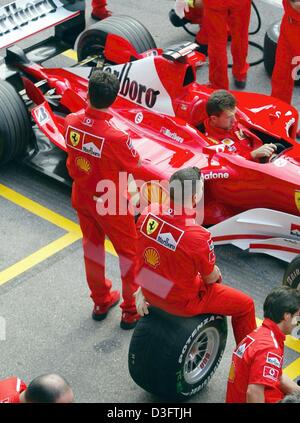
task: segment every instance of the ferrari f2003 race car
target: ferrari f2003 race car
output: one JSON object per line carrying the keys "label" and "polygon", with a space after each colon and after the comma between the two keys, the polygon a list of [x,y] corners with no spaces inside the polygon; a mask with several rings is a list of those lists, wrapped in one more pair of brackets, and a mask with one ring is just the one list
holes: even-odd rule
{"label": "ferrari f2003 race car", "polygon": [[[146,182],[141,190],[141,195],[151,200],[163,200],[166,194],[159,181],[167,180],[174,171],[187,166],[200,167],[205,179],[205,203],[204,224],[210,226],[216,244],[229,243],[255,251],[265,252],[290,262],[300,251],[300,147],[295,138],[298,122],[298,113],[294,107],[269,96],[253,93],[233,92],[238,101],[237,119],[263,143],[280,143],[284,150],[267,163],[255,162],[231,151],[228,139],[216,146],[203,132],[201,127],[206,116],[205,105],[212,90],[204,84],[197,82],[196,77],[201,80],[201,65],[205,60],[205,56],[198,52],[195,44],[187,43],[162,50],[157,48],[151,35],[141,23],[130,17],[122,16],[113,16],[86,29],[79,34],[76,45],[79,63],[69,68],[57,69],[43,67],[42,63],[68,46],[66,38],[70,31],[57,25],[55,37],[24,50],[15,45],[7,48],[4,62],[0,67],[0,106],[1,112],[0,163],[4,163],[17,156],[22,157],[22,162],[67,183],[70,182],[65,168],[66,148],[63,132],[65,116],[86,106],[88,79],[96,64],[117,75],[120,81],[119,95],[111,110],[115,124],[129,133],[135,150],[139,153],[144,163],[133,176]],[[17,42],[20,36],[12,31],[0,34],[0,48]],[[69,16],[58,20],[68,19],[72,23],[74,12],[68,10]],[[11,9],[5,12],[15,20],[17,16]],[[38,16],[37,21],[42,25],[43,16]],[[29,109],[31,113],[32,123],[26,114]],[[59,13],[58,5],[51,13]],[[73,25],[72,36],[77,35]],[[149,187],[148,181],[157,181]],[[65,12],[67,6],[59,6]]]}
{"label": "ferrari f2003 race car", "polygon": [[[25,164],[66,184],[71,183],[66,170],[66,146],[64,136],[64,121],[67,114],[86,107],[88,80],[95,65],[116,74],[120,81],[119,97],[111,109],[115,124],[130,134],[132,146],[141,156],[143,164],[132,176],[145,182],[139,192],[148,201],[164,201],[167,194],[160,181],[167,180],[174,171],[187,166],[200,167],[205,179],[205,206],[204,223],[210,227],[216,243],[232,243],[243,248],[251,247],[255,251],[264,251],[289,261],[300,253],[300,148],[295,139],[299,113],[292,107],[271,97],[252,93],[235,93],[238,100],[238,119],[264,143],[275,142],[282,144],[284,150],[269,163],[256,163],[230,151],[228,141],[216,146],[202,131],[206,102],[212,90],[195,80],[198,75],[201,79],[201,65],[205,59],[196,49],[196,45],[189,43],[162,50],[157,48],[151,35],[141,23],[130,17],[113,16],[84,30],[84,13],[78,11],[80,0],[71,6],[58,0],[44,1],[38,7],[19,1],[0,9],[0,48],[9,46],[0,67],[0,165],[16,158]],[[187,398],[201,390],[208,382],[220,363],[225,347],[227,335],[226,318],[218,315],[203,315],[185,319],[170,315],[152,307],[148,316],[140,320],[131,339],[128,358],[129,372],[138,385],[157,395],[175,399]],[[77,53],[79,62],[72,67],[63,69],[52,69],[42,66],[43,62],[70,47],[77,36]],[[49,16],[55,26],[55,36],[24,50],[13,44],[49,25]],[[300,258],[296,257],[289,266],[283,282],[297,288],[300,284]],[[98,154],[96,146],[89,145],[90,154]]]}

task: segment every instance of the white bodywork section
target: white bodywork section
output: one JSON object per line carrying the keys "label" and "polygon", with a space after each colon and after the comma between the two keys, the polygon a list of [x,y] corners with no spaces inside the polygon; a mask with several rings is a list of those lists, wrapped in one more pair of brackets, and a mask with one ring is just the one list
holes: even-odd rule
{"label": "white bodywork section", "polygon": [[235,216],[209,228],[216,245],[227,244],[231,244],[243,249],[249,249],[250,252],[258,252],[265,253],[285,261],[290,262],[298,255],[300,255],[300,217],[285,213],[268,209],[252,209]]}

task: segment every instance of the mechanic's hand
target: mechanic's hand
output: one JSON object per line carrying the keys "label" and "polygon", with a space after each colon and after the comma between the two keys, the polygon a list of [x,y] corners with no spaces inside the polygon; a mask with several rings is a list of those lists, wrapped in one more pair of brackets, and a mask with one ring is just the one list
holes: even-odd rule
{"label": "mechanic's hand", "polygon": [[133,294],[135,298],[135,301],[137,313],[141,316],[148,315],[149,313],[148,308],[148,304],[146,301],[141,289],[141,287],[139,287],[137,291]]}
{"label": "mechanic's hand", "polygon": [[271,143],[267,144],[265,144],[260,147],[256,149],[251,152],[251,156],[252,156],[254,160],[266,157],[270,157],[277,149],[276,145]]}
{"label": "mechanic's hand", "polygon": [[220,270],[218,266],[216,264],[215,267],[219,275],[219,277],[217,281],[215,282],[218,283],[222,283],[222,275]]}
{"label": "mechanic's hand", "polygon": [[192,2],[192,4],[194,3],[189,0],[176,0],[175,3],[174,10],[178,17],[182,19],[185,15],[185,12],[189,12],[189,5],[190,7]]}

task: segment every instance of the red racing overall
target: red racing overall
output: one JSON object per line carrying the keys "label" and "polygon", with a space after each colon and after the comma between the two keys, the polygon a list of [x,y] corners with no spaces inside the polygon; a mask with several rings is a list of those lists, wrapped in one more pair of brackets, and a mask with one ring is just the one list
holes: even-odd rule
{"label": "red racing overall", "polygon": [[203,7],[190,7],[188,12],[185,12],[185,18],[189,20],[192,24],[197,24],[201,27],[196,35],[196,40],[198,44],[207,44],[208,42],[208,38],[206,25]]}
{"label": "red racing overall", "polygon": [[226,402],[229,403],[246,403],[247,389],[249,384],[265,385],[265,402],[270,403],[278,402],[285,396],[280,389],[280,379],[282,372],[285,336],[276,323],[269,319],[264,319],[262,326],[246,336],[238,346],[233,354],[231,367],[228,380]]}
{"label": "red racing overall", "polygon": [[231,49],[233,60],[233,65],[232,72],[235,79],[243,82],[246,78],[249,66],[247,62],[248,44],[248,33],[251,11],[251,0],[203,0],[205,13],[205,24],[208,35],[209,76],[209,80],[214,89],[229,89],[229,83],[227,69],[228,62],[227,53],[228,27],[232,38],[231,45]]}
{"label": "red racing overall", "polygon": [[244,157],[249,160],[254,160],[251,155],[251,153],[254,149],[259,148],[262,144],[261,140],[241,124],[236,121],[232,129],[228,130],[220,128],[213,127],[210,123],[210,119],[208,118],[204,121],[205,133],[212,145],[216,144],[225,145],[225,151],[238,154]]}
{"label": "red racing overall", "polygon": [[[122,281],[123,302],[120,307],[124,310],[131,313],[135,313],[135,304],[133,294],[137,287],[135,283],[136,245],[137,236],[133,215],[127,211],[127,203],[125,198],[125,209],[124,214],[119,214],[119,195],[126,197],[126,186],[120,193],[119,186],[120,172],[131,171],[137,166],[139,159],[138,153],[134,150],[129,136],[114,125],[112,115],[108,112],[89,108],[67,116],[66,121],[66,141],[68,153],[67,165],[70,175],[74,181],[72,191],[72,205],[77,211],[83,235],[83,247],[87,280],[91,293],[91,297],[96,305],[105,306],[111,299],[110,291],[111,283],[105,276],[105,251],[104,247],[105,235],[109,237],[119,257],[119,261]],[[110,198],[105,198],[106,191],[97,189],[97,183],[108,180],[115,194]],[[105,215],[99,214],[99,205],[110,204],[114,207],[111,212]]]}
{"label": "red racing overall", "polygon": [[12,377],[7,379],[0,381],[0,403],[19,403],[20,401],[20,394],[24,391],[25,391],[27,387],[24,381],[16,377]]}
{"label": "red racing overall", "polygon": [[138,234],[138,268],[137,283],[141,285],[143,294],[149,303],[170,313],[179,316],[188,317],[206,313],[219,314],[232,316],[232,323],[235,339],[237,344],[250,332],[256,327],[254,304],[253,300],[242,292],[220,283],[205,284],[203,278],[213,271],[215,264],[214,248],[210,232],[198,225],[195,221],[195,216],[191,210],[176,216],[175,211],[164,206],[154,209],[153,204],[151,210],[148,214],[149,208],[144,211],[137,224]]}
{"label": "red racing overall", "polygon": [[285,11],[282,21],[280,30],[280,34],[277,47],[275,64],[272,77],[272,91],[271,95],[288,103],[291,103],[294,85],[293,72],[297,73],[297,66],[299,70],[300,60],[300,12],[298,12],[293,8],[288,0],[283,0],[284,11]]}

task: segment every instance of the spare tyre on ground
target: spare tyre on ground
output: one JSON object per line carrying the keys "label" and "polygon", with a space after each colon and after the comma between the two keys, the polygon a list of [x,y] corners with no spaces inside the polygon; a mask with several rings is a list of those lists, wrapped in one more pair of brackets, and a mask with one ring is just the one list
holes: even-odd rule
{"label": "spare tyre on ground", "polygon": [[129,348],[128,362],[130,375],[141,388],[161,398],[171,400],[180,400],[187,399],[197,393],[207,385],[219,365],[225,348],[227,336],[227,322],[225,316],[205,314],[190,318],[185,318],[168,314],[158,308],[150,307],[148,315],[140,319],[134,331]]}

